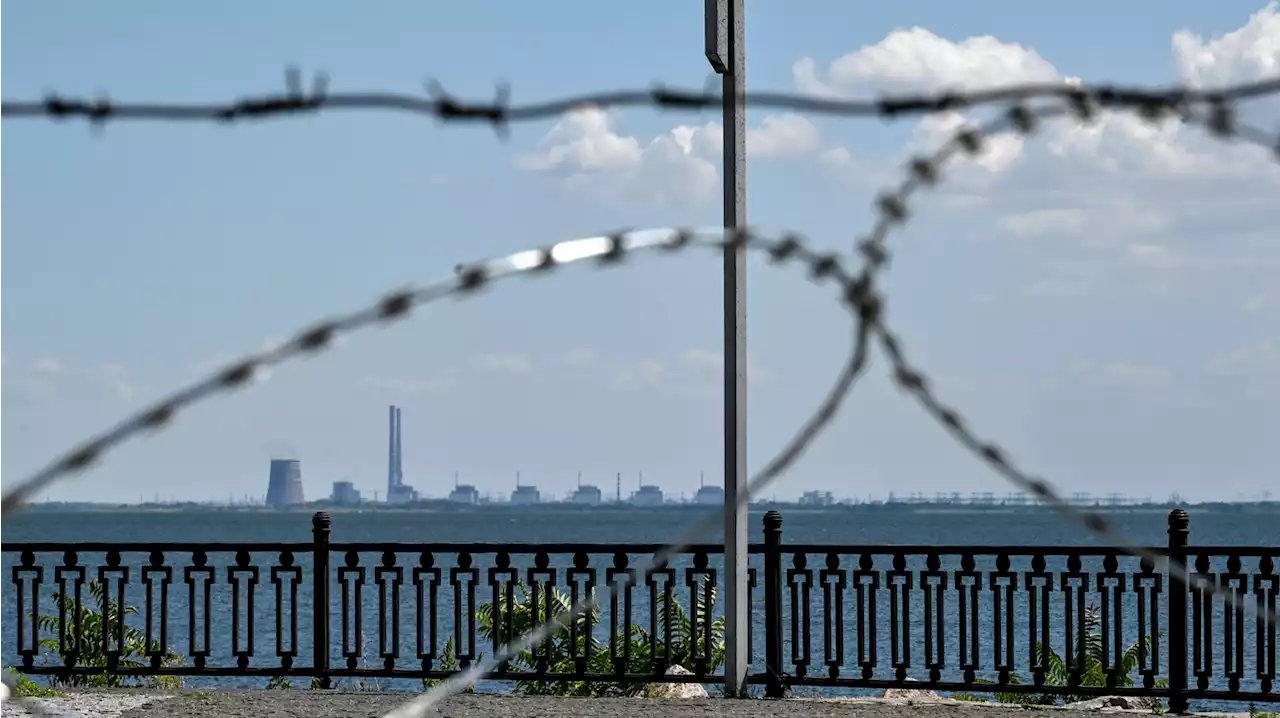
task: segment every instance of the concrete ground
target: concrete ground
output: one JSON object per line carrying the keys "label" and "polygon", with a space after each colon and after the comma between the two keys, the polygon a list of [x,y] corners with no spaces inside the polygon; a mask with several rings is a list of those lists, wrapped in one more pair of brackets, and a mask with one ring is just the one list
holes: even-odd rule
{"label": "concrete ground", "polygon": [[[909,702],[900,700],[856,699],[731,700],[723,698],[660,700],[637,698],[566,698],[498,695],[452,696],[431,718],[706,718],[712,716],[732,716],[736,718],[1011,718],[1036,718],[1028,713],[1058,712],[1065,709],[964,703],[956,701]],[[37,700],[36,707],[51,716],[67,715],[88,718],[167,718],[174,715],[195,718],[379,718],[412,697],[406,693],[281,691],[275,690],[221,691],[187,691],[166,695],[129,689],[125,691],[71,693],[64,698]],[[9,703],[3,711],[4,716],[37,716],[41,714]],[[1105,710],[1109,713],[1152,715],[1148,712]]]}

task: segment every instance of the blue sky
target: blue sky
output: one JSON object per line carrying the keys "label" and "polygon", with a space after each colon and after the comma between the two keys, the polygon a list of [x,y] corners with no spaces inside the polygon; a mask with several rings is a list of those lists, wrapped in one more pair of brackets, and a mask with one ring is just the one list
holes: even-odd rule
{"label": "blue sky", "polygon": [[[3,270],[3,479],[17,481],[77,441],[238,354],[263,347],[324,316],[361,305],[397,286],[447,275],[456,263],[616,228],[719,223],[716,114],[626,110],[516,126],[504,143],[484,126],[445,126],[412,116],[346,112],[233,127],[118,123],[96,133],[83,124],[6,120],[3,236],[10,260]],[[1280,170],[1262,151],[1216,145],[1188,126],[1153,129],[1119,115],[1083,131],[1062,123],[1029,141],[996,141],[986,159],[955,169],[893,242],[895,260],[886,279],[889,321],[944,396],[1023,465],[1069,491],[1232,499],[1274,487],[1280,431],[1280,251],[1275,248]],[[61,500],[211,499],[263,494],[269,456],[300,457],[308,496],[327,495],[331,481],[349,478],[368,493],[386,485],[386,405],[403,406],[406,479],[428,495],[447,492],[455,473],[493,494],[510,490],[516,471],[551,494],[569,491],[577,476],[610,487],[617,471],[680,495],[720,476],[719,263],[706,254],[505,286],[471,302],[430,307],[405,324],[352,337],[332,354],[282,367],[251,390],[199,405],[168,430],[130,445],[46,495]],[[286,65],[329,72],[332,90],[419,91],[428,76],[465,98],[489,98],[502,79],[520,100],[662,82],[699,87],[707,80],[700,2],[592,3],[547,3],[284,3],[232,6],[13,4],[4,7],[4,98],[107,92],[118,100],[210,101],[283,88]],[[750,87],[850,95],[1036,80],[1219,84],[1280,73],[1280,12],[1263,2],[1014,2],[754,3],[748,6]],[[963,117],[881,123],[788,116],[750,111],[749,220],[760,227],[798,229],[822,247],[845,248],[870,225],[873,196],[898,177],[908,150],[935,146]],[[1008,490],[892,387],[880,358],[827,437],[770,492],[782,497],[817,487],[845,496]],[[760,467],[814,406],[841,361],[849,326],[827,292],[811,289],[802,276],[753,261],[750,271],[750,466]],[[1265,126],[1280,126],[1274,102],[1247,111]]]}

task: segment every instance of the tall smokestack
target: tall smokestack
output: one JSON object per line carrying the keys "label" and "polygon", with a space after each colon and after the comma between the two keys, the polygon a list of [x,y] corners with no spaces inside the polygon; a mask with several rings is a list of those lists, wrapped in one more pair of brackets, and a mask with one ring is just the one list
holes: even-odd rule
{"label": "tall smokestack", "polygon": [[402,484],[402,467],[400,455],[401,444],[400,439],[400,413],[398,407],[392,404],[389,408],[389,417],[388,472],[388,497],[392,495],[394,489]]}
{"label": "tall smokestack", "polygon": [[388,485],[388,490],[395,486],[395,481],[395,405],[390,405],[389,410],[388,437]]}
{"label": "tall smokestack", "polygon": [[395,407],[395,450],[396,464],[395,468],[396,480],[397,485],[403,485],[403,461],[402,438],[402,416],[400,407]]}

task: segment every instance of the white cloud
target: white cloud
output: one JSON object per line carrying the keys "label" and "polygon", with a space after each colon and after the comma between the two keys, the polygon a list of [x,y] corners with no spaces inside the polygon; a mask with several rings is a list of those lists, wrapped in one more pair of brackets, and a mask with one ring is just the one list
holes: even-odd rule
{"label": "white cloud", "polygon": [[[1045,123],[1034,139],[1007,134],[987,139],[981,156],[942,168],[944,180],[938,189],[945,205],[953,209],[981,208],[991,212],[996,233],[1021,239],[1054,240],[1056,249],[1105,250],[1113,261],[1165,276],[1231,271],[1280,264],[1280,248],[1260,239],[1280,224],[1280,171],[1267,148],[1217,141],[1197,127],[1171,120],[1153,124],[1128,113],[1104,113],[1087,126],[1067,120]],[[919,27],[893,31],[881,41],[846,54],[823,67],[807,56],[793,64],[793,79],[798,89],[819,94],[866,97],[986,88],[1024,82],[1079,83],[1030,47],[990,36],[951,40]],[[1206,40],[1186,31],[1173,35],[1171,64],[1185,83],[1217,86],[1280,74],[1280,14],[1272,1],[1236,30]],[[935,151],[966,124],[974,124],[989,111],[939,113],[917,120],[907,154]],[[1034,293],[1059,296],[1082,291],[1083,283],[1041,278]],[[828,150],[832,166],[848,167],[839,157]],[[897,153],[890,160],[899,167],[905,156]],[[873,166],[862,159],[859,172]]]}
{"label": "white cloud", "polygon": [[[1067,80],[1053,65],[1031,49],[990,36],[972,37],[956,43],[921,27],[894,30],[878,43],[862,47],[831,62],[821,72],[813,58],[803,57],[794,63],[792,69],[793,81],[800,91],[826,96],[861,96],[919,94],[948,90],[973,90],[1024,82],[1058,82]],[[971,121],[958,112],[944,112],[925,116],[919,120],[908,148],[912,154],[932,152]],[[1021,158],[1025,139],[1012,134],[989,138],[983,154],[959,161],[992,174],[1008,169]]]}
{"label": "white cloud", "polygon": [[1018,82],[1050,82],[1062,79],[1056,68],[1033,50],[989,36],[972,37],[958,43],[943,38],[924,28],[914,27],[908,30],[895,30],[879,43],[861,48],[832,61],[824,72],[819,72],[813,58],[803,57],[792,66],[794,83],[803,91],[826,95],[878,92],[913,92],[932,91],[940,88],[973,90]]}
{"label": "white cloud", "polygon": [[1206,364],[1206,370],[1214,374],[1222,376],[1249,375],[1280,370],[1280,349],[1271,340],[1264,338],[1255,342],[1212,356]]}
{"label": "white cloud", "polygon": [[1252,15],[1245,25],[1238,29],[1207,40],[1186,29],[1174,33],[1172,40],[1172,49],[1178,74],[1183,81],[1196,86],[1219,86],[1246,79],[1259,79],[1280,73],[1280,6],[1273,0]]}
{"label": "white cloud", "polygon": [[[613,125],[617,114],[595,108],[585,108],[565,115],[539,143],[536,151],[518,159],[517,164],[527,170],[559,176],[567,187],[599,197],[642,204],[665,205],[698,203],[709,199],[720,186],[718,167],[723,153],[724,134],[721,124],[710,122],[699,126],[681,125],[644,143],[636,137],[620,134]],[[766,116],[758,128],[748,128],[747,147],[750,157],[773,158],[812,155],[823,150],[821,133],[810,120],[793,113]]]}
{"label": "white cloud", "polygon": [[646,204],[664,205],[700,202],[710,197],[719,184],[719,176],[715,165],[706,156],[713,155],[718,129],[681,126],[642,145],[637,138],[618,134],[613,127],[611,114],[593,107],[566,114],[541,141],[536,151],[519,159],[518,164],[528,170],[559,176],[567,187],[603,198]]}
{"label": "white cloud", "polygon": [[1020,238],[1033,238],[1074,233],[1079,231],[1086,221],[1086,214],[1078,209],[1044,209],[1000,217],[996,222],[997,228],[1009,235]]}
{"label": "white cloud", "polygon": [[820,132],[814,124],[802,116],[790,113],[765,117],[758,129],[748,129],[746,143],[748,156],[768,157],[794,156],[818,152],[822,144]]}
{"label": "white cloud", "polygon": [[848,149],[843,147],[834,147],[819,153],[819,161],[823,164],[834,169],[841,170],[850,168],[853,164],[853,159],[852,155]]}
{"label": "white cloud", "polygon": [[65,373],[65,366],[61,361],[53,357],[47,356],[38,359],[33,362],[31,369],[34,373],[47,377],[58,376]]}
{"label": "white cloud", "polygon": [[[909,145],[910,150],[918,154],[926,154],[934,152],[963,129],[975,129],[977,125],[958,112],[942,112],[925,116],[919,120]],[[1022,136],[1014,134],[1002,134],[986,138],[982,152],[976,156],[959,159],[966,165],[972,165],[991,173],[1000,172],[1009,168],[1021,157],[1026,140]]]}
{"label": "white cloud", "polygon": [[487,370],[499,373],[516,374],[526,374],[532,369],[532,363],[528,357],[520,354],[486,354],[481,359],[482,366]]}

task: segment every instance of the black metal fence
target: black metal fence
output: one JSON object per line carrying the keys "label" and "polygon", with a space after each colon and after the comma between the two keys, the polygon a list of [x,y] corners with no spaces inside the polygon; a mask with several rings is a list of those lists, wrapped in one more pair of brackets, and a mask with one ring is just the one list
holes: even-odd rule
{"label": "black metal fence", "polygon": [[[331,543],[329,515],[316,513],[310,543],[15,543],[2,546],[11,563],[12,598],[5,601],[16,643],[6,662],[31,675],[308,677],[322,687],[339,678],[438,679],[447,677],[602,585],[628,577],[627,586],[590,616],[499,669],[491,678],[532,682],[585,681],[622,685],[659,681],[723,683],[719,672],[721,545],[698,545],[654,572],[640,572],[636,566],[662,548],[657,545]],[[1277,625],[1267,617],[1277,610],[1279,547],[1190,546],[1188,514],[1178,509],[1169,515],[1169,545],[1151,549],[1190,569],[1191,585],[1161,567],[1106,547],[797,545],[783,543],[781,515],[764,516],[764,542],[750,546],[751,681],[777,696],[791,686],[824,686],[840,689],[908,688],[1047,696],[1140,695],[1167,699],[1171,710],[1185,711],[1189,698],[1276,702]],[[1199,582],[1211,583],[1237,597],[1234,608],[1206,592]],[[667,674],[677,664],[688,674]]]}

